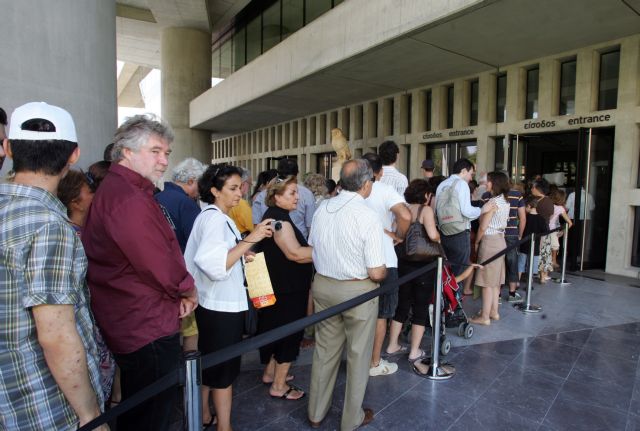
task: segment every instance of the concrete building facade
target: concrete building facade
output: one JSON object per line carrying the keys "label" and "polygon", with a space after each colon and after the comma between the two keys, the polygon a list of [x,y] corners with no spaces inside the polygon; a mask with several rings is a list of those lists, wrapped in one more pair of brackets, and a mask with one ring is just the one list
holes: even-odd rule
{"label": "concrete building facade", "polygon": [[[233,74],[222,83],[191,101],[191,125],[213,131],[212,161],[239,165],[257,172],[273,167],[280,157],[296,157],[302,171],[329,174],[333,155],[329,131],[336,126],[343,130],[356,157],[376,149],[384,140],[393,139],[401,148],[398,168],[412,178],[418,178],[422,159],[435,159],[438,173],[447,174],[455,158],[466,156],[476,162],[479,171],[506,169],[518,182],[542,174],[568,193],[584,188],[587,198],[579,199],[584,216],[571,236],[572,264],[577,269],[597,268],[626,276],[638,276],[640,186],[640,40],[638,11],[617,2],[541,2],[536,9],[524,2],[434,2],[428,10],[416,1],[395,2],[347,0]],[[492,18],[497,22],[509,16],[512,21],[501,30],[486,29]],[[485,29],[490,35],[456,34],[462,24],[472,30]],[[362,20],[343,22],[356,10],[361,10]],[[521,20],[530,24],[519,33],[515,31]],[[613,17],[611,21],[596,19],[605,12]],[[570,27],[581,22],[589,31]],[[557,30],[555,19],[567,27]],[[573,18],[561,17],[567,11]]]}

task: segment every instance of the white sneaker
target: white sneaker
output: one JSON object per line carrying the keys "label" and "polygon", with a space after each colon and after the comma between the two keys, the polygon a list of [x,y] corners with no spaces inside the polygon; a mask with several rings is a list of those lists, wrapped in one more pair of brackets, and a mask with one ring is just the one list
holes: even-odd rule
{"label": "white sneaker", "polygon": [[369,376],[377,376],[390,375],[394,373],[398,370],[398,365],[395,363],[384,360],[386,359],[381,359],[378,366],[370,368],[369,372]]}

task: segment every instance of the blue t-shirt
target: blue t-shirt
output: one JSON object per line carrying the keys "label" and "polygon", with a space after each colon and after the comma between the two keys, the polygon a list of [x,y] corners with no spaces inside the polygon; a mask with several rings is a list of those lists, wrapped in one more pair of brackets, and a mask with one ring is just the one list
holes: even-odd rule
{"label": "blue t-shirt", "polygon": [[180,186],[170,182],[165,182],[163,191],[156,194],[155,198],[158,202],[166,211],[169,215],[173,224],[173,228],[183,254],[195,220],[201,210],[196,201],[189,197]]}

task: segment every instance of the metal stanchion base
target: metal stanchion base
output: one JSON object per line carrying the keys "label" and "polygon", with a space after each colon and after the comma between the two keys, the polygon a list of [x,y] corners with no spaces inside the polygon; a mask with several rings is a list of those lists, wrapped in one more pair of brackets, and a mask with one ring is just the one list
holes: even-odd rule
{"label": "metal stanchion base", "polygon": [[442,363],[435,369],[435,373],[432,365],[430,365],[431,361],[431,358],[427,358],[422,361],[425,364],[429,365],[428,373],[425,377],[431,380],[447,380],[453,377],[456,371],[454,366],[450,364],[446,363]]}
{"label": "metal stanchion base", "polygon": [[534,305],[532,304],[528,305],[524,303],[519,303],[521,304],[514,304],[514,307],[525,313],[537,313],[541,311],[542,307],[538,305]]}
{"label": "metal stanchion base", "polygon": [[561,278],[555,278],[552,280],[556,283],[561,285],[562,286],[567,286],[571,285],[571,282],[567,281],[566,279],[562,280]]}

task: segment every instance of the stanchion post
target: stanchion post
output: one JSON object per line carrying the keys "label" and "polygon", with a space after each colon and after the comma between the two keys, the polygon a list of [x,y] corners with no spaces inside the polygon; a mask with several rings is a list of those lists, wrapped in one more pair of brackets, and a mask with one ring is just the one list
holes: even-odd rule
{"label": "stanchion post", "polygon": [[560,279],[555,279],[554,281],[562,286],[567,286],[572,283],[568,282],[565,276],[566,274],[566,269],[568,246],[568,237],[569,227],[568,223],[565,223],[563,233],[564,231],[563,238],[563,253],[561,271],[561,275]]}
{"label": "stanchion post", "polygon": [[202,412],[201,389],[201,356],[199,351],[186,351],[184,355],[186,379],[185,378],[184,395],[185,431],[202,431]]}
{"label": "stanchion post", "polygon": [[527,286],[526,299],[524,303],[516,304],[514,306],[524,313],[536,313],[541,311],[541,307],[537,305],[531,305],[531,294],[532,290],[533,274],[535,250],[535,235],[533,232],[530,237],[530,247],[528,259],[528,275]]}
{"label": "stanchion post", "polygon": [[439,356],[440,350],[441,312],[442,314],[442,285],[443,263],[443,258],[438,256],[437,265],[437,270],[435,286],[435,303],[433,309],[433,318],[431,356],[431,362],[426,378],[434,380],[445,380],[451,378],[455,373],[455,369],[452,365],[446,364],[440,364]]}

